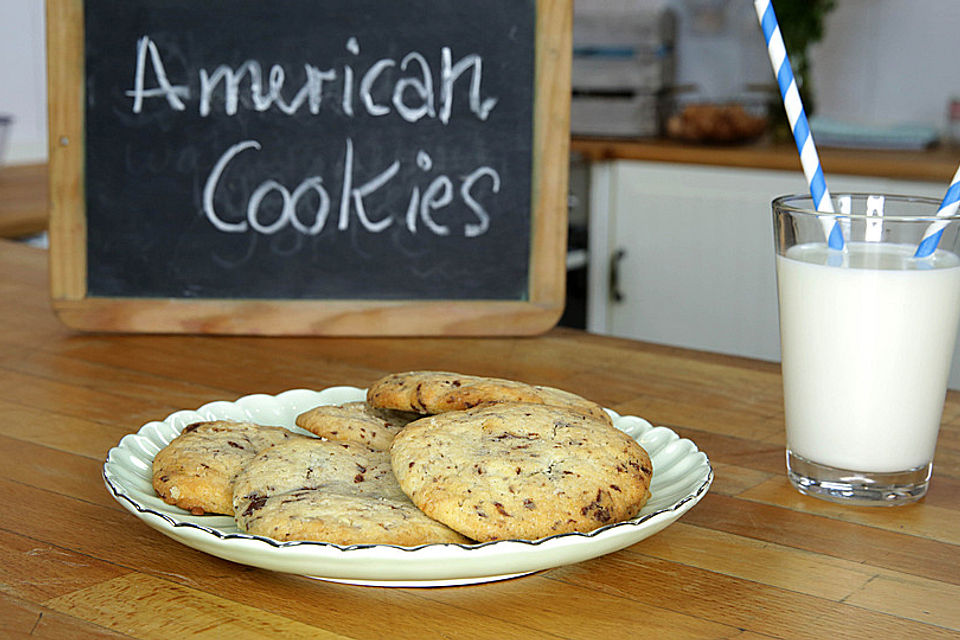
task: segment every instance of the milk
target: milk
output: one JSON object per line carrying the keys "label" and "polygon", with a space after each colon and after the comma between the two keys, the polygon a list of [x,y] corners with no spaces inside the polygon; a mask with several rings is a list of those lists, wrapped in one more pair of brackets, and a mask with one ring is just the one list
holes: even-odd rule
{"label": "milk", "polygon": [[777,255],[782,361],[788,446],[794,453],[813,462],[849,470],[880,472],[906,471],[932,461],[960,313],[960,258],[942,250],[927,260],[913,260],[914,246],[874,243],[849,243],[842,258],[819,243],[792,246],[785,257]]}

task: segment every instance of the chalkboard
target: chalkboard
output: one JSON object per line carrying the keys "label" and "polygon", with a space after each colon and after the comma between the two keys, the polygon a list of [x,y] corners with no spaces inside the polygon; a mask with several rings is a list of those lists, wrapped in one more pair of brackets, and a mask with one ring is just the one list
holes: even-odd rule
{"label": "chalkboard", "polygon": [[48,0],[49,89],[51,105],[51,260],[54,306],[65,323],[84,329],[236,333],[373,334],[527,333],[548,329],[562,310],[569,87],[569,3],[540,0],[415,0],[401,3],[388,0],[126,0]]}

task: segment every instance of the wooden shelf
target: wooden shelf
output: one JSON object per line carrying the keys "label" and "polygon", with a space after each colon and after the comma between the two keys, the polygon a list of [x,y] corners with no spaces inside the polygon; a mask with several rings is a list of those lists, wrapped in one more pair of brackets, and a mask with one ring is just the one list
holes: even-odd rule
{"label": "wooden shelf", "polygon": [[[662,140],[638,140],[573,137],[570,150],[591,161],[610,160],[633,160],[750,168],[786,170],[801,170],[799,158],[794,145],[761,143],[741,146],[698,146]],[[939,147],[934,149],[921,151],[905,151],[823,148],[819,150],[824,171],[828,174],[844,174],[899,179],[940,182],[947,186],[960,161],[960,148]]]}

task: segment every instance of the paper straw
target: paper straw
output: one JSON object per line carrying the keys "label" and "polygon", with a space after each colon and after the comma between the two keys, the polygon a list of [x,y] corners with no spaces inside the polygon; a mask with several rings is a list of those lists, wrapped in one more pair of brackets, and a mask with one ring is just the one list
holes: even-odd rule
{"label": "paper straw", "polygon": [[[821,212],[834,213],[831,197],[826,184],[820,161],[799,93],[771,0],[754,0],[755,8],[766,43],[772,67],[778,83],[790,126],[800,155],[801,165],[811,193],[816,210]],[[832,249],[843,249],[844,241],[839,222],[833,217],[822,217],[821,220],[828,245]]]}
{"label": "paper straw", "polygon": [[[932,223],[927,229],[913,256],[919,258],[924,258],[933,254],[939,243],[944,229],[949,221],[943,220]],[[935,216],[945,218],[953,216],[960,207],[960,166],[954,176]]]}

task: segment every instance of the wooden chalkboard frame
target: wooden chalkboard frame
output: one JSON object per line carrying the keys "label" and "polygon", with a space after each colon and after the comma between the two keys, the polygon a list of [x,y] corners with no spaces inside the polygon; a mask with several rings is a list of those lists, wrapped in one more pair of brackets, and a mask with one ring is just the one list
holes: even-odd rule
{"label": "wooden chalkboard frame", "polygon": [[85,204],[84,129],[85,78],[84,59],[84,0],[47,0],[47,46],[50,195],[50,275],[52,308],[68,327],[88,331],[270,335],[354,335],[358,336],[529,335],[542,333],[555,325],[563,311],[565,297],[570,83],[572,16],[572,0],[536,0],[536,21],[530,272],[525,300],[377,300],[134,298],[93,297],[88,295]]}

